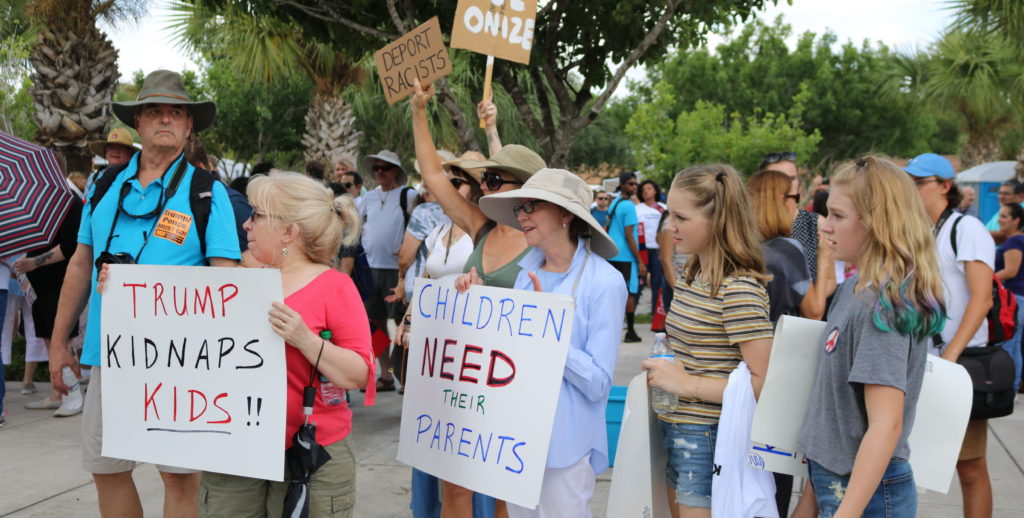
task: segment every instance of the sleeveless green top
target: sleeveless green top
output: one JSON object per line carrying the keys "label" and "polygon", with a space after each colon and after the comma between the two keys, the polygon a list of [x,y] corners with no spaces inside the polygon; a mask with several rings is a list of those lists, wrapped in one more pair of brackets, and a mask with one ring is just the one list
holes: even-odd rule
{"label": "sleeveless green top", "polygon": [[483,248],[489,235],[489,231],[481,239],[479,243],[473,250],[471,254],[465,263],[464,272],[468,273],[474,266],[486,286],[506,288],[513,288],[517,277],[522,268],[518,264],[532,247],[528,247],[515,258],[490,273],[484,273],[482,261]]}

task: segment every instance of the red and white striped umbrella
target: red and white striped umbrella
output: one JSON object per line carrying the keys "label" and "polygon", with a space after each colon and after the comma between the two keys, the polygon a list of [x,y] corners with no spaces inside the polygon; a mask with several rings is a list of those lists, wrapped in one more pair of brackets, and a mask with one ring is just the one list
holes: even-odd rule
{"label": "red and white striped umbrella", "polygon": [[53,240],[75,196],[68,186],[65,178],[52,151],[0,131],[0,258],[17,255],[48,244]]}

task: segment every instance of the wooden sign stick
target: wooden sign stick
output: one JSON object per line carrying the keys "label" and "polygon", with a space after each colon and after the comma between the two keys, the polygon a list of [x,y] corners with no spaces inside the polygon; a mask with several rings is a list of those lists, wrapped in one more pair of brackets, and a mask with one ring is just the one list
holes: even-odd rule
{"label": "wooden sign stick", "polygon": [[[485,74],[483,96],[483,102],[490,102],[492,98],[492,80],[494,60],[494,56],[488,55],[487,57]],[[486,128],[486,123],[484,119],[480,119],[479,127],[482,129]]]}

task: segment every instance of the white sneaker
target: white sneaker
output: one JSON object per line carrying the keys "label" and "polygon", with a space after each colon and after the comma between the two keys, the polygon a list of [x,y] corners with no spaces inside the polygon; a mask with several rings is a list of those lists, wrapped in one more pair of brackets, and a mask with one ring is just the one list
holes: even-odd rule
{"label": "white sneaker", "polygon": [[62,405],[61,407],[56,410],[53,414],[54,417],[69,417],[80,414],[82,411],[82,406],[80,405],[76,407],[70,407],[66,405]]}

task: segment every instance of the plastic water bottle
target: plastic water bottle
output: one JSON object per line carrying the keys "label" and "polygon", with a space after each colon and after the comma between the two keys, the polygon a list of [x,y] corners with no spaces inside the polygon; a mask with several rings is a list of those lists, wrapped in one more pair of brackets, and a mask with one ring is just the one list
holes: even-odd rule
{"label": "plastic water bottle", "polygon": [[[346,393],[345,389],[338,387],[321,374],[320,377],[321,384],[320,388],[322,401],[328,406],[337,406],[346,401]],[[324,341],[330,341],[332,334],[330,330],[325,329],[318,334]]]}
{"label": "plastic water bottle", "polygon": [[[651,404],[656,413],[660,415],[671,412],[675,405],[676,401],[676,396],[659,387],[651,386]],[[654,341],[650,349],[650,357],[663,359],[675,362],[674,354],[669,347],[667,341],[665,333],[656,333]]]}
{"label": "plastic water bottle", "polygon": [[62,370],[62,380],[69,390],[67,395],[62,396],[62,405],[61,409],[69,415],[73,415],[81,411],[83,407],[84,401],[83,395],[79,381],[70,367],[64,367]]}

